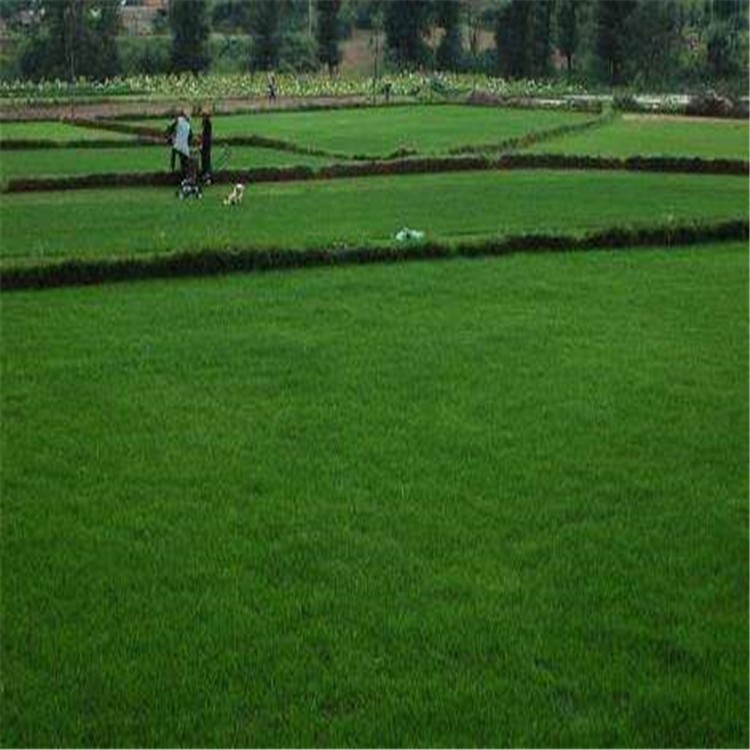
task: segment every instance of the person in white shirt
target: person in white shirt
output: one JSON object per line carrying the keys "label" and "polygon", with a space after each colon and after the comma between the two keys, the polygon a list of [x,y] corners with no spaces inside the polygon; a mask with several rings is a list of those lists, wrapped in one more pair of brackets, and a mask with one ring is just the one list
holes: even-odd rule
{"label": "person in white shirt", "polygon": [[172,147],[172,152],[171,167],[174,172],[175,153],[179,157],[180,161],[180,167],[181,179],[185,178],[187,174],[187,170],[190,153],[190,145],[192,134],[189,116],[184,110],[170,126],[167,131]]}

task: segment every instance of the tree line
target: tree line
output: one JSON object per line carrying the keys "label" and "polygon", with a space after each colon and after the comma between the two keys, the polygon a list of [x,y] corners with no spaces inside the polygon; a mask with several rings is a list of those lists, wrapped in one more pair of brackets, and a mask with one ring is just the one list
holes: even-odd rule
{"label": "tree line", "polygon": [[[748,76],[748,0],[401,0],[170,0],[164,25],[170,39],[168,67],[172,72],[202,73],[212,65],[209,41],[212,29],[247,37],[246,71],[275,70],[289,61],[299,69],[327,68],[333,75],[341,62],[341,44],[353,26],[368,29],[376,49],[384,50],[383,69],[480,72],[512,79],[546,79],[558,76],[590,85],[631,86],[645,90],[668,86],[696,86],[704,82],[746,91]],[[0,0],[0,13],[7,19],[25,8],[36,19],[26,34],[19,64],[22,76],[35,79],[110,78],[123,72],[116,39],[121,29],[121,0]]]}

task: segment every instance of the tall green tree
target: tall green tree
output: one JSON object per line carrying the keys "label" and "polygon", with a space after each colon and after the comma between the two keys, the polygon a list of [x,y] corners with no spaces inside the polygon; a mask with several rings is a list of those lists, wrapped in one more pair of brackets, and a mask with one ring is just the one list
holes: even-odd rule
{"label": "tall green tree", "polygon": [[62,78],[72,81],[80,77],[102,80],[120,72],[120,64],[115,40],[120,24],[119,3],[115,0],[44,0],[42,7],[44,12],[39,48],[36,54],[35,64],[40,75],[46,77]]}
{"label": "tall green tree", "polygon": [[707,23],[704,32],[706,44],[706,60],[708,77],[722,82],[733,78],[747,81],[748,53],[748,4],[739,0],[707,0],[706,5]]}
{"label": "tall green tree", "polygon": [[529,3],[532,7],[531,16],[531,29],[529,69],[531,76],[538,78],[544,78],[549,76],[551,72],[551,59],[553,42],[552,35],[552,18],[554,6],[553,0],[535,0]]}
{"label": "tall green tree", "polygon": [[439,70],[456,70],[460,68],[463,54],[461,28],[460,24],[461,10],[459,0],[438,0],[436,7],[436,22],[445,31],[436,52],[436,65]]}
{"label": "tall green tree", "polygon": [[626,21],[637,6],[636,0],[597,0],[595,8],[595,53],[599,63],[600,77],[612,85],[624,83],[627,42],[629,32]]}
{"label": "tall green tree", "polygon": [[84,0],[45,0],[43,5],[44,21],[48,37],[47,57],[46,66],[50,72],[73,82],[81,74],[80,54],[83,50],[85,31],[85,13]]}
{"label": "tall green tree", "polygon": [[430,20],[431,4],[426,0],[409,0],[405,2],[394,1],[385,3],[384,12],[384,26],[386,37],[386,44],[395,62],[399,68],[414,68],[426,63],[429,58],[429,51],[424,41],[424,37],[428,29]]}
{"label": "tall green tree", "polygon": [[283,3],[278,0],[253,0],[250,9],[250,32],[252,40],[251,55],[251,68],[255,70],[273,70],[279,66],[282,41],[281,26],[282,16],[284,9]]}
{"label": "tall green tree", "polygon": [[681,4],[675,0],[641,0],[626,21],[626,67],[628,80],[637,82],[648,87],[661,83],[668,83],[676,77],[677,56],[681,42]]}
{"label": "tall green tree", "polygon": [[577,52],[580,41],[579,14],[580,10],[580,0],[559,0],[556,9],[557,37],[557,46],[560,52],[565,57],[568,80],[572,77],[573,57]]}
{"label": "tall green tree", "polygon": [[189,71],[196,74],[206,69],[209,64],[208,44],[210,31],[208,9],[206,0],[170,0],[169,7],[169,23],[172,36],[171,59],[172,68],[176,71]]}
{"label": "tall green tree", "polygon": [[339,46],[339,14],[341,6],[341,0],[317,0],[317,30],[318,58],[320,62],[328,67],[329,74],[333,74],[338,67],[341,59],[341,52]]}
{"label": "tall green tree", "polygon": [[512,0],[500,8],[496,23],[495,35],[498,63],[498,70],[501,76],[511,78],[521,78],[530,76],[531,64],[531,50],[533,11],[533,3],[526,0]]}

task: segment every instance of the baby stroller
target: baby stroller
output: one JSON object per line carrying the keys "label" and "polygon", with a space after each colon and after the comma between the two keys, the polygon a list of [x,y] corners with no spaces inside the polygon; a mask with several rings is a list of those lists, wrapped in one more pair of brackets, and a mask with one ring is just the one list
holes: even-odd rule
{"label": "baby stroller", "polygon": [[191,149],[190,155],[184,158],[184,176],[180,183],[177,194],[180,200],[191,198],[203,199],[203,192],[199,176],[199,154],[197,150]]}

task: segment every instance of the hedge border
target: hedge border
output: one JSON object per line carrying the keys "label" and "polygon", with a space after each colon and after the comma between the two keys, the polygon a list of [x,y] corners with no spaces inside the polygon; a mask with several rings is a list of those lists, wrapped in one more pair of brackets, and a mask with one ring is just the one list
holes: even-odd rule
{"label": "hedge border", "polygon": [[[326,165],[319,167],[302,166],[261,168],[248,170],[224,170],[214,174],[214,184],[281,182],[449,172],[535,169],[605,171],[641,171],[663,173],[706,174],[747,177],[750,167],[748,161],[723,159],[705,159],[694,157],[609,157],[575,156],[560,154],[506,154],[493,159],[482,156],[467,156],[447,158],[413,158]],[[107,173],[51,178],[11,178],[2,192],[9,193],[105,188],[139,187],[174,185],[177,178],[168,172]]]}
{"label": "hedge border", "polygon": [[244,248],[223,250],[200,250],[138,258],[88,260],[69,260],[54,264],[0,269],[0,292],[78,286],[138,280],[210,276],[222,274],[332,266],[460,258],[496,257],[521,252],[561,252],[634,249],[658,246],[670,248],[711,242],[745,240],[750,236],[750,225],[746,219],[708,224],[673,224],[639,228],[615,227],[582,235],[529,234],[494,238],[480,242],[452,244],[429,241],[417,244],[301,250]]}
{"label": "hedge border", "polygon": [[[602,116],[576,123],[566,124],[505,139],[499,142],[479,145],[467,144],[451,148],[446,152],[449,156],[476,153],[503,152],[517,149],[611,123],[618,116],[613,111]],[[337,160],[352,161],[392,160],[418,155],[418,150],[400,147],[389,154],[380,156],[357,154],[350,154],[302,146],[286,140],[252,134],[247,136],[229,136],[215,139],[215,144],[245,145],[315,156],[329,157]],[[154,128],[117,122],[109,119],[81,119],[69,121],[71,124],[89,128],[98,128],[136,136],[142,139],[158,139],[163,142],[165,133]],[[596,111],[601,112],[601,107]]]}
{"label": "hedge border", "polygon": [[539,131],[533,131],[523,135],[510,138],[495,144],[465,145],[451,149],[446,153],[453,154],[504,152],[515,150],[587,130],[597,127],[601,127],[611,123],[619,116],[614,111],[605,115],[579,123],[566,124]]}
{"label": "hedge border", "polygon": [[134,140],[122,139],[94,139],[59,141],[48,139],[22,139],[0,140],[0,151],[43,150],[70,149],[91,149],[130,148],[146,146],[164,146],[165,142],[163,138],[158,142],[139,138]]}

